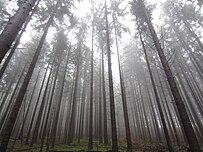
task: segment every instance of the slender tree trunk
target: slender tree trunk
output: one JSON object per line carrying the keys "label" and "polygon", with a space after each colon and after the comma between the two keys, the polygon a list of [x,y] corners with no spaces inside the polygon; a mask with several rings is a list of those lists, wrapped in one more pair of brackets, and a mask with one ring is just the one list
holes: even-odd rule
{"label": "slender tree trunk", "polygon": [[99,104],[99,114],[98,112],[99,116],[99,122],[98,126],[99,124],[98,128],[99,126],[98,133],[99,143],[100,145],[103,141],[102,134],[103,125],[102,124],[102,84],[101,86],[102,82],[101,83],[102,79],[101,75],[102,71],[102,56],[100,53],[100,57],[99,72],[99,87],[98,85],[99,89],[99,100],[98,98]]}
{"label": "slender tree trunk", "polygon": [[123,109],[124,117],[125,127],[126,135],[127,147],[127,151],[130,152],[132,151],[132,144],[130,128],[128,113],[127,101],[126,97],[126,93],[124,81],[124,76],[123,78],[122,72],[120,60],[120,58],[118,46],[117,29],[115,18],[116,18],[115,13],[114,11],[113,13],[113,20],[115,32],[116,47],[117,53],[118,63],[119,69],[120,85],[121,89],[121,93]]}
{"label": "slender tree trunk", "polygon": [[32,9],[32,8],[35,4],[37,0],[25,0],[27,1],[23,1],[22,4],[16,13],[9,21],[6,27],[3,31],[0,36],[0,64],[6,53],[7,53],[16,37],[17,37],[18,33],[21,29],[24,23],[29,15],[29,13]]}
{"label": "slender tree trunk", "polygon": [[93,76],[94,72],[93,74],[94,67],[93,63],[94,59],[93,61],[94,55],[94,47],[93,49],[94,45],[94,22],[93,24],[94,20],[94,12],[93,10],[93,14],[92,29],[92,44],[91,59],[91,75],[90,90],[90,100],[89,115],[89,136],[88,149],[91,150],[93,149]]}
{"label": "slender tree trunk", "polygon": [[103,95],[103,111],[104,109],[103,113],[104,121],[103,125],[104,129],[104,144],[108,145],[106,144],[108,144],[108,139],[107,124],[107,117],[106,102],[106,95],[105,80],[105,75],[104,71],[105,73],[104,66],[104,50],[102,47],[102,81]]}
{"label": "slender tree trunk", "polygon": [[109,27],[107,12],[107,7],[106,0],[105,1],[105,10],[106,26],[106,37],[107,49],[108,65],[109,81],[109,85],[110,101],[110,107],[111,121],[112,137],[112,150],[113,152],[117,152],[118,151],[117,134],[116,124],[115,107],[114,98],[113,81],[112,75],[111,58],[110,41]]}

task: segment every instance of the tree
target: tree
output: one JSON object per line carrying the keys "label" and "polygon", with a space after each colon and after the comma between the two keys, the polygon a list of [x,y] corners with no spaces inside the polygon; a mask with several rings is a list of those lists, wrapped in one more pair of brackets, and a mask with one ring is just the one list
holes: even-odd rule
{"label": "tree", "polygon": [[113,13],[113,20],[115,32],[115,36],[116,46],[118,62],[119,72],[120,82],[121,92],[123,108],[124,117],[125,125],[126,136],[127,144],[127,151],[131,152],[132,150],[132,144],[130,128],[128,113],[127,101],[126,96],[126,92],[125,88],[124,79],[122,72],[120,58],[118,43],[117,32],[116,19],[116,15],[114,11]]}
{"label": "tree", "polygon": [[0,64],[6,53],[7,53],[16,37],[17,37],[18,33],[21,29],[24,23],[29,15],[29,13],[32,9],[32,8],[35,4],[37,0],[28,0],[23,2],[19,9],[13,17],[11,18],[6,27],[3,31],[0,36]]}
{"label": "tree", "polygon": [[111,58],[110,41],[109,27],[108,23],[107,8],[106,0],[105,1],[105,12],[106,28],[105,26],[106,30],[106,43],[107,49],[108,65],[108,71],[109,85],[110,101],[110,106],[111,122],[112,138],[112,151],[116,152],[118,151],[117,134],[116,124],[115,109],[114,97],[113,82],[112,73],[111,62]]}
{"label": "tree", "polygon": [[[91,59],[91,75],[90,90],[90,104],[89,113],[90,111],[89,116],[89,139],[88,148],[89,150],[93,149],[93,78],[94,70],[93,72],[94,68],[93,62],[94,60],[94,47],[93,49],[94,45],[94,6],[93,6],[92,17],[93,15],[92,26],[92,44]],[[95,4],[91,4],[93,5]]]}
{"label": "tree", "polygon": [[16,37],[15,43],[11,49],[11,50],[8,56],[3,64],[3,65],[0,71],[0,79],[1,79],[10,61],[10,60],[12,57],[16,49],[20,42],[20,40],[26,28],[32,17],[36,11],[36,10],[38,7],[38,5],[40,1],[38,0],[36,4],[36,5],[32,11],[32,12],[28,17],[26,20],[25,24],[24,24],[22,29],[20,33],[17,38]]}

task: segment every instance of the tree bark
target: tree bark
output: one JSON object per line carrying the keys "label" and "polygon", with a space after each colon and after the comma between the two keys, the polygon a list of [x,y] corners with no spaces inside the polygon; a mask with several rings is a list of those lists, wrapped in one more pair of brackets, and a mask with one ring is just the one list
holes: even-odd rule
{"label": "tree bark", "polygon": [[105,81],[105,77],[104,62],[104,50],[102,47],[102,86],[103,100],[103,113],[104,121],[103,125],[104,129],[104,144],[105,144],[107,145],[109,141],[108,140],[107,124],[107,116],[106,101],[106,94]]}
{"label": "tree bark", "polygon": [[29,17],[27,18],[25,23],[18,37],[16,38],[15,43],[11,49],[11,50],[8,56],[3,64],[1,69],[0,72],[0,79],[1,79],[9,63],[9,62],[13,55],[16,49],[20,42],[20,40],[27,26],[31,19],[38,7],[38,5],[40,1],[41,0],[38,0],[35,6],[35,7]]}
{"label": "tree bark", "polygon": [[92,44],[91,59],[91,76],[90,80],[91,78],[90,85],[90,103],[89,107],[90,105],[89,110],[89,136],[88,149],[91,150],[93,149],[93,76],[94,72],[93,74],[94,67],[93,63],[94,53],[94,47],[93,49],[94,45],[94,22],[93,24],[94,20],[94,11],[93,14],[92,29]]}
{"label": "tree bark", "polygon": [[124,82],[124,78],[122,74],[122,72],[120,60],[120,56],[118,46],[117,29],[115,18],[116,18],[115,13],[114,11],[113,13],[113,20],[115,32],[116,48],[117,52],[117,56],[119,69],[120,85],[121,89],[121,93],[123,109],[124,117],[125,127],[126,135],[127,147],[127,151],[130,152],[132,151],[132,144],[130,128],[128,113],[127,101],[126,96],[126,91]]}
{"label": "tree bark", "polygon": [[112,138],[112,150],[113,152],[117,152],[118,151],[117,134],[116,124],[115,107],[114,98],[113,81],[112,75],[111,58],[110,41],[109,29],[107,11],[107,7],[106,0],[105,1],[105,11],[106,27],[106,37],[107,51],[108,63],[109,85],[110,101],[110,108],[111,122]]}
{"label": "tree bark", "polygon": [[32,8],[35,4],[37,0],[26,0],[25,2],[24,0],[22,4],[14,16],[11,18],[6,27],[3,31],[0,36],[0,64],[6,53],[7,53],[16,37],[17,37],[18,33],[21,29],[24,23],[29,15],[29,13],[32,9]]}

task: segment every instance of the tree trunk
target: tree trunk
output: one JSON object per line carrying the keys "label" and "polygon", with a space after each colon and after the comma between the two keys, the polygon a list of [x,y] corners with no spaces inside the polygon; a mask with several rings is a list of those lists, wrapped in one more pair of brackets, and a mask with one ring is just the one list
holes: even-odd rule
{"label": "tree trunk", "polygon": [[107,117],[106,102],[106,95],[105,80],[105,75],[104,71],[105,73],[104,66],[104,50],[102,47],[102,84],[103,98],[103,115],[104,119],[103,117],[104,121],[103,125],[104,129],[104,144],[108,145],[106,144],[108,144],[108,139],[107,124]]}
{"label": "tree trunk", "polygon": [[115,21],[116,15],[115,17],[115,12],[113,12],[113,20],[115,32],[116,47],[117,53],[118,63],[119,69],[120,85],[121,89],[121,93],[123,109],[124,117],[125,127],[126,135],[127,147],[127,151],[130,152],[132,151],[132,144],[130,128],[128,113],[127,101],[126,97],[126,93],[124,81],[124,76],[123,78],[122,72],[120,60],[120,58],[118,46],[117,29],[117,27]]}
{"label": "tree trunk", "polygon": [[17,37],[18,33],[21,29],[24,23],[29,15],[29,13],[32,9],[32,8],[35,4],[37,0],[26,0],[25,2],[24,0],[22,4],[14,16],[11,18],[6,27],[3,31],[0,36],[0,64],[6,53],[7,53],[16,37]]}
{"label": "tree trunk", "polygon": [[112,150],[113,152],[117,152],[118,151],[117,134],[116,124],[115,107],[114,98],[113,81],[112,75],[111,58],[110,41],[109,27],[107,12],[107,7],[106,0],[105,1],[105,10],[106,26],[106,39],[107,49],[108,65],[109,81],[109,85],[110,101],[110,108],[111,122],[112,138]]}
{"label": "tree trunk", "polygon": [[40,1],[41,0],[38,0],[35,7],[32,12],[26,20],[26,22],[23,27],[20,33],[15,42],[15,43],[12,48],[8,56],[3,64],[1,69],[0,72],[0,79],[1,79],[9,63],[9,62],[13,55],[16,49],[20,42],[20,40],[27,26],[31,19],[38,7],[38,5]]}
{"label": "tree trunk", "polygon": [[98,128],[99,126],[98,133],[99,143],[100,145],[103,141],[102,134],[103,127],[102,120],[102,84],[101,86],[102,82],[101,83],[102,79],[101,75],[102,71],[102,56],[100,53],[100,57],[99,70],[99,87],[98,85],[99,89],[99,100],[98,98],[99,106],[99,113],[98,111],[99,117],[99,122],[98,126],[99,124]]}
{"label": "tree trunk", "polygon": [[93,44],[94,40],[94,11],[93,13],[92,29],[92,44],[91,59],[91,75],[90,90],[90,103],[89,107],[90,105],[89,110],[89,136],[88,149],[91,150],[93,149],[93,73],[94,67],[93,63],[94,59],[93,61],[94,55],[94,42]]}

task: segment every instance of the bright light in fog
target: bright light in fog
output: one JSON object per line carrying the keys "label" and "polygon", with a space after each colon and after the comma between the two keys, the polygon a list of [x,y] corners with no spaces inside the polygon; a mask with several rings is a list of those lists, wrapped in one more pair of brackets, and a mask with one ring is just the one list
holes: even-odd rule
{"label": "bright light in fog", "polygon": [[81,18],[85,17],[90,10],[91,8],[92,7],[90,2],[88,1],[90,0],[85,0],[79,3],[76,3],[76,8],[77,8],[75,12],[75,15],[80,18]]}

